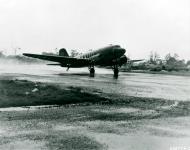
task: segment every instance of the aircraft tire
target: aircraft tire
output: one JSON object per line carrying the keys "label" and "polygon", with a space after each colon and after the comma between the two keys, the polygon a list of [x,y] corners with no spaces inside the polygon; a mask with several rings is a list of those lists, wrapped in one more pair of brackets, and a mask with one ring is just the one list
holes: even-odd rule
{"label": "aircraft tire", "polygon": [[119,69],[118,68],[114,68],[114,77],[118,77],[119,71]]}
{"label": "aircraft tire", "polygon": [[93,77],[94,77],[95,71],[95,69],[94,68],[90,68],[90,76]]}

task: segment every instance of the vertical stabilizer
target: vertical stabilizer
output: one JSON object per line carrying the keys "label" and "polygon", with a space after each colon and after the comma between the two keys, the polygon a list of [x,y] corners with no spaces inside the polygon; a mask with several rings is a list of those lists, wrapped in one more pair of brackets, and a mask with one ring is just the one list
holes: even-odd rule
{"label": "vertical stabilizer", "polygon": [[65,48],[63,48],[59,50],[59,56],[62,56],[69,57],[69,56]]}

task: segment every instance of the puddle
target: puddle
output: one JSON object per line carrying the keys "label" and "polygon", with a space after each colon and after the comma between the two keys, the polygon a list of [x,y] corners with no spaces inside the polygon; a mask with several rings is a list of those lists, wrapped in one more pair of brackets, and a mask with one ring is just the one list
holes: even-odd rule
{"label": "puddle", "polygon": [[107,109],[93,109],[93,111],[105,113],[111,114],[109,113],[132,113],[140,111],[140,109],[134,108],[109,108]]}
{"label": "puddle", "polygon": [[7,108],[0,108],[0,112],[5,112],[18,111],[24,111],[28,109],[29,108],[19,107],[9,107]]}
{"label": "puddle", "polygon": [[0,108],[0,112],[6,112],[19,111],[34,110],[42,108],[54,108],[55,106],[55,108],[60,106],[56,105],[42,105],[40,106],[34,106],[20,107],[12,107],[4,108]]}
{"label": "puddle", "polygon": [[85,128],[81,126],[74,126],[62,124],[63,125],[56,125],[54,128],[54,130],[59,130],[63,131],[72,130],[80,130]]}

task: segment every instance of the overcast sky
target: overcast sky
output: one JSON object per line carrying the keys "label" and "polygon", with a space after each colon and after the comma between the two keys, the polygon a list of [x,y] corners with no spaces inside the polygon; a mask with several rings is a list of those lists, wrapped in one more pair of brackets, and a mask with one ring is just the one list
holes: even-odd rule
{"label": "overcast sky", "polygon": [[127,54],[132,58],[143,58],[148,56],[151,51],[157,51],[162,56],[170,52],[179,54],[181,58],[190,59],[190,0],[0,0],[0,50],[6,50],[8,54],[13,53],[13,49],[17,47],[21,48],[20,52],[26,52],[39,53],[43,51],[51,51],[56,48],[76,49],[84,52],[90,49],[94,49],[111,44],[118,44],[127,49]]}

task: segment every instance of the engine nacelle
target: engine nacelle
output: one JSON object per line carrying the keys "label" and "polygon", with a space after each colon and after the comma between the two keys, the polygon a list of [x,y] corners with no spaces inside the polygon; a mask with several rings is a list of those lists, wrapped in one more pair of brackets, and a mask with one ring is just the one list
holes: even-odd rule
{"label": "engine nacelle", "polygon": [[127,58],[124,54],[123,56],[122,56],[118,59],[118,63],[120,66],[127,62],[128,59]]}

